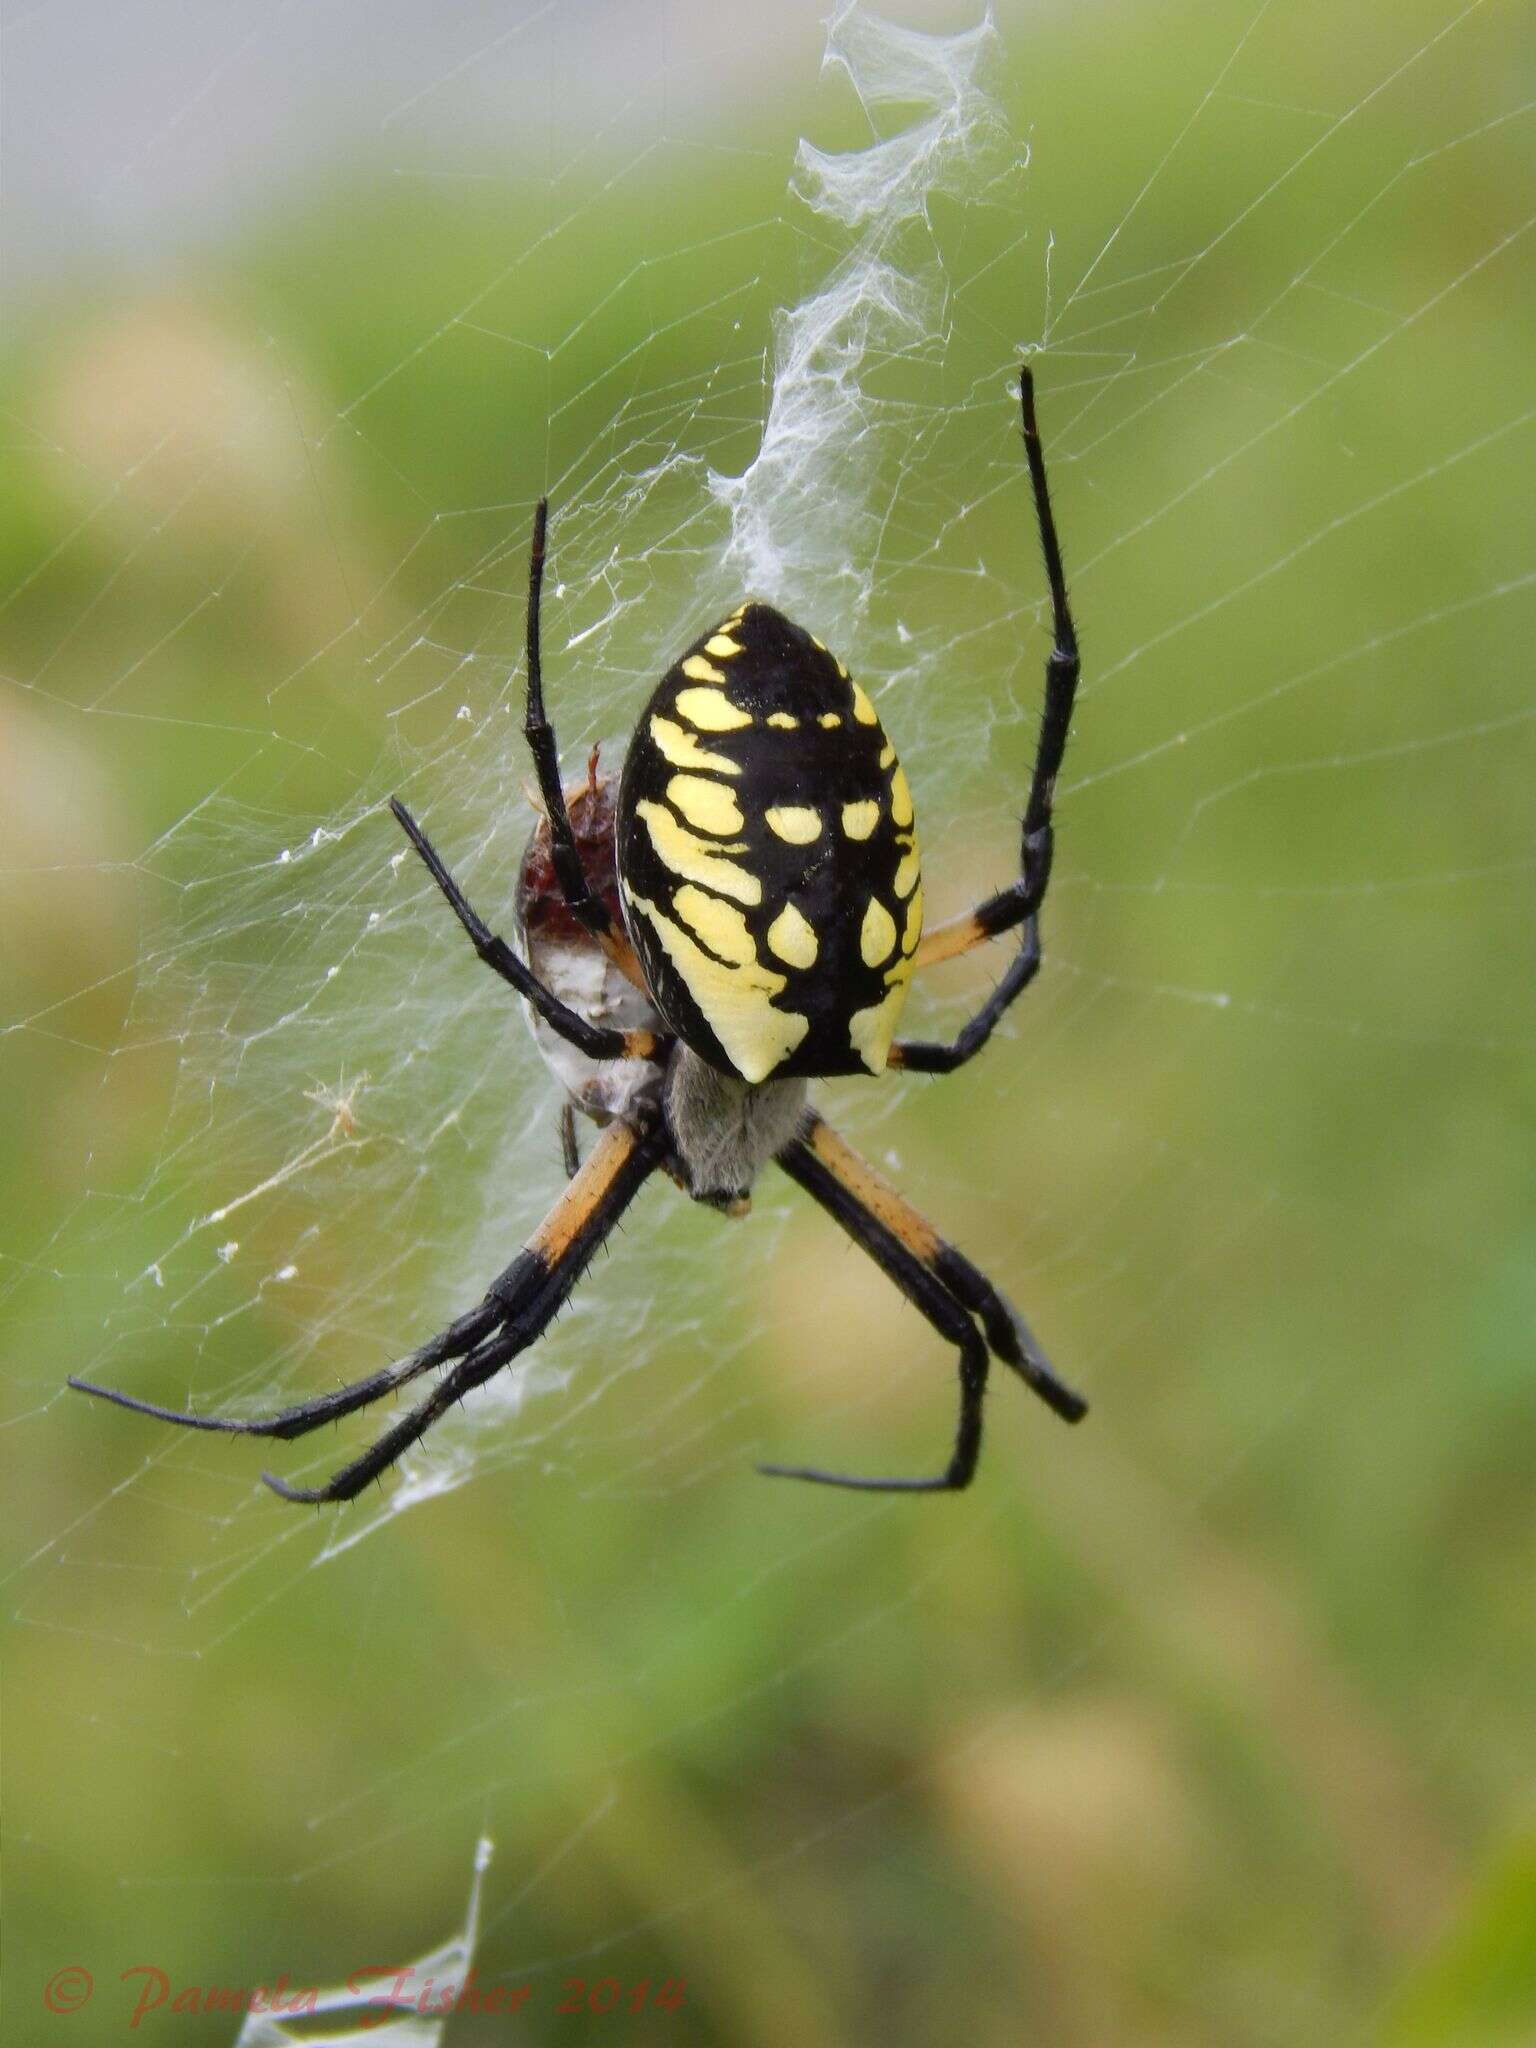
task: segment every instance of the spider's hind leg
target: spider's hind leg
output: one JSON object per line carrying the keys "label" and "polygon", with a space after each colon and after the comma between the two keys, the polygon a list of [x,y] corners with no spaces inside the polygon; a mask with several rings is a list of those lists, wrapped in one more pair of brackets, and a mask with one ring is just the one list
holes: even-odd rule
{"label": "spider's hind leg", "polygon": [[888,1492],[930,1492],[963,1490],[973,1478],[982,1442],[982,1408],[989,1366],[987,1346],[965,1308],[822,1163],[808,1145],[798,1140],[780,1155],[779,1164],[870,1254],[930,1325],[958,1351],[960,1409],[954,1445],[944,1470],[930,1476],[875,1477],[841,1474],[814,1467],[761,1462],[756,1469],[765,1476],[785,1477],[856,1490]]}
{"label": "spider's hind leg", "polygon": [[318,1488],[295,1488],[267,1473],[262,1478],[282,1498],[303,1502],[350,1500],[413,1445],[463,1394],[484,1381],[541,1335],[572,1291],[593,1256],[652,1171],[665,1160],[671,1143],[661,1124],[641,1131],[617,1122],[607,1127],[585,1164],[525,1246],[491,1286],[481,1303],[400,1363],[334,1393],[268,1417],[249,1420],[197,1416],[159,1407],[76,1379],[69,1384],[138,1412],[195,1429],[292,1439],[381,1399],[434,1365],[457,1359],[432,1392],[363,1454]]}
{"label": "spider's hind leg", "polygon": [[264,1483],[286,1500],[311,1503],[349,1500],[392,1465],[459,1400],[542,1336],[570,1294],[592,1258],[650,1174],[666,1155],[670,1142],[661,1124],[642,1132],[616,1122],[607,1127],[578,1176],[571,1181],[518,1256],[493,1285],[487,1304],[494,1298],[498,1327],[444,1375],[432,1392],[359,1457],[316,1488],[294,1488],[267,1472]]}
{"label": "spider's hind leg", "polygon": [[1089,1411],[1086,1399],[1064,1382],[1056,1373],[1021,1314],[982,1273],[954,1247],[942,1242],[933,1267],[964,1306],[979,1318],[993,1353],[1016,1371],[1052,1411],[1071,1424],[1080,1421]]}
{"label": "spider's hind leg", "polygon": [[[759,1466],[764,1473],[868,1490],[909,1491],[959,1490],[969,1484],[979,1457],[989,1346],[1062,1418],[1073,1423],[1085,1415],[1087,1403],[1055,1374],[1021,1317],[995,1288],[814,1113],[796,1140],[779,1155],[778,1163],[870,1254],[920,1312],[959,1352],[960,1412],[954,1449],[943,1473],[922,1479],[869,1479],[833,1474],[812,1467]],[[971,1317],[979,1318],[986,1342]]]}
{"label": "spider's hind leg", "polygon": [[466,1354],[495,1328],[503,1312],[494,1288],[480,1305],[457,1318],[444,1331],[400,1361],[348,1385],[266,1417],[247,1418],[211,1416],[173,1410],[73,1376],[67,1381],[71,1387],[132,1411],[194,1430],[293,1440],[378,1401],[435,1366]]}

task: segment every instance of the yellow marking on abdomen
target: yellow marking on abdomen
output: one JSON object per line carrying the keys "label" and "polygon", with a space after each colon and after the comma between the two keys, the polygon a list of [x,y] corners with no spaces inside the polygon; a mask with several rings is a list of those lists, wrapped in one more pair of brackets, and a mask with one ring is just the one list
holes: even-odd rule
{"label": "yellow marking on abdomen", "polygon": [[766,809],[765,819],[771,831],[790,844],[809,844],[819,836],[821,829],[821,815],[813,808],[801,806],[776,806]]}
{"label": "yellow marking on abdomen", "polygon": [[669,810],[647,798],[636,803],[636,814],[645,825],[658,858],[675,875],[752,907],[761,902],[761,881],[749,871],[724,855],[746,851],[743,843],[734,842],[720,848],[698,838],[678,822]]}
{"label": "yellow marking on abdomen", "polygon": [[741,766],[726,757],[703,748],[693,734],[666,718],[653,714],[649,721],[649,733],[652,741],[669,765],[680,768],[717,773],[735,777],[741,774]]}
{"label": "yellow marking on abdomen", "polygon": [[769,927],[766,936],[769,947],[777,956],[793,967],[805,970],[814,964],[818,953],[818,941],[813,927],[795,905],[787,903]]}
{"label": "yellow marking on abdomen", "polygon": [[909,786],[904,770],[898,765],[892,778],[890,789],[892,821],[900,829],[906,829],[913,824],[913,805]]}
{"label": "yellow marking on abdomen", "polygon": [[903,899],[909,896],[918,882],[920,874],[920,854],[914,841],[903,852],[896,868],[893,884],[895,894]]}
{"label": "yellow marking on abdomen", "polygon": [[695,829],[724,838],[742,832],[745,822],[732,789],[721,783],[691,774],[678,774],[670,778],[666,791],[667,799]]}
{"label": "yellow marking on abdomen", "polygon": [[867,840],[873,832],[879,820],[880,806],[876,800],[867,799],[845,804],[841,812],[841,824],[844,835],[849,839],[859,841]]}
{"label": "yellow marking on abdomen", "polygon": [[[751,715],[733,703],[723,691],[711,688],[691,687],[679,691],[674,706],[681,716],[698,729],[713,732],[725,732],[752,725]],[[692,663],[684,665],[686,673],[692,669]],[[708,671],[709,664],[701,663],[702,667]]]}
{"label": "yellow marking on abdomen", "polygon": [[877,1004],[853,1013],[849,1023],[850,1043],[868,1070],[877,1075],[886,1069],[897,1022],[906,997],[907,974],[905,972],[889,986],[886,994]]}
{"label": "yellow marking on abdomen", "polygon": [[896,927],[890,913],[877,897],[871,896],[866,910],[860,931],[860,945],[861,955],[866,965],[872,967],[878,966],[889,957],[896,944]]}
{"label": "yellow marking on abdomen", "polygon": [[677,914],[710,951],[734,965],[744,965],[756,958],[756,948],[742,912],[733,905],[686,883],[673,894],[672,905]]}
{"label": "yellow marking on abdomen", "polygon": [[755,960],[726,966],[703,951],[688,934],[648,900],[632,895],[631,905],[648,919],[672,963],[738,1073],[751,1084],[762,1081],[794,1051],[810,1027],[805,1014],[774,1009],[770,1000],[787,986],[786,978]]}

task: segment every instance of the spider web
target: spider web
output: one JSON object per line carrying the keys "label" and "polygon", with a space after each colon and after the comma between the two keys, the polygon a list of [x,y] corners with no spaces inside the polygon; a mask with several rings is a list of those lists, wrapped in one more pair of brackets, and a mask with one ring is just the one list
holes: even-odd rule
{"label": "spider web", "polygon": [[[1515,1774],[1531,1632],[1494,1508],[1522,1423],[1513,1358],[1529,1325],[1529,1200],[1509,1104],[1529,1073],[1531,897],[1531,119],[1510,7],[1247,6],[992,18],[634,9],[242,10],[117,51],[147,109],[125,130],[118,73],[52,87],[77,122],[110,112],[80,175],[128,278],[79,292],[44,235],[12,230],[35,308],[14,330],[6,404],[31,510],[9,526],[0,832],[10,989],[0,1029],[19,1182],[5,1216],[11,1700],[45,1698],[117,1793],[96,1851],[62,1810],[67,1751],[24,1716],[27,1851],[80,1873],[100,1954],[151,1955],[178,1981],[339,1980],[383,1947],[419,1955],[459,1913],[480,1834],[499,1851],[451,1954],[539,1986],[527,2032],[542,2039],[562,1976],[692,1977],[719,2038],[843,2040],[924,1887],[970,1886],[1002,1917],[980,1986],[945,1947],[983,2039],[1019,1998],[1059,2037],[1291,2042],[1378,2005],[1497,1840]],[[676,648],[751,590],[812,625],[872,689],[916,790],[934,920],[1010,877],[1049,641],[1012,388],[1030,353],[1085,656],[1040,980],[980,1063],[948,1083],[827,1088],[827,1111],[1017,1297],[1095,1413],[1070,1437],[999,1386],[979,1486],[955,1513],[766,1487],[749,1470],[765,1454],[878,1471],[933,1464],[952,1422],[947,1360],[826,1223],[771,1179],[740,1228],[650,1190],[546,1340],[435,1430],[376,1496],[314,1517],[274,1503],[256,1469],[312,1484],[371,1439],[368,1417],[289,1447],[179,1434],[60,1395],[65,1372],[203,1413],[259,1413],[376,1369],[473,1302],[559,1192],[556,1098],[519,1013],[477,963],[383,807],[405,796],[486,918],[504,930],[531,810],[519,733],[523,596],[533,501],[552,500],[546,684],[569,770],[619,738]],[[1260,1873],[1348,1916],[1354,1949],[1287,1965],[1215,1902]],[[1138,1883],[1175,1892],[1220,1959],[1176,1991],[1173,1940],[1101,1978]],[[966,961],[913,998],[924,1036],[959,1025],[997,968]],[[200,1841],[176,1777],[233,1786],[239,1868]],[[803,1931],[841,1871],[863,1931],[840,1963]],[[45,87],[59,25],[41,9],[8,24],[13,65]],[[61,174],[23,124],[19,189],[46,219]],[[1270,1767],[1322,1817],[1295,1841],[1254,1783]],[[772,1817],[709,1781],[747,1767],[789,1796]],[[869,1891],[916,1829],[907,1906]],[[1381,1605],[1402,1578],[1423,1585],[1433,1618]]]}

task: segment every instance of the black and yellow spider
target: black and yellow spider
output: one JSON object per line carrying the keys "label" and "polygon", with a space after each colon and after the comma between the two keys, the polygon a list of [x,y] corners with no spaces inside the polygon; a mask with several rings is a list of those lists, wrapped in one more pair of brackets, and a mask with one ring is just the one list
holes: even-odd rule
{"label": "black and yellow spider", "polygon": [[[764,1473],[862,1489],[922,1492],[965,1488],[978,1460],[990,1352],[1012,1367],[1066,1421],[1079,1420],[1086,1403],[1058,1379],[1017,1311],[806,1104],[809,1078],[892,1069],[948,1073],[974,1056],[1040,966],[1039,912],[1052,867],[1052,795],[1066,744],[1080,666],[1027,367],[1019,373],[1023,436],[1054,617],[1041,732],[1022,824],[1021,876],[966,915],[923,936],[919,860],[909,785],[868,696],[820,642],[768,605],[748,601],[700,638],[664,676],[637,724],[615,799],[595,770],[568,802],[542,694],[539,625],[547,505],[537,506],[530,569],[525,727],[546,815],[524,859],[518,909],[531,965],[482,922],[403,803],[391,807],[482,959],[531,1005],[537,1035],[574,1101],[605,1127],[588,1161],[578,1167],[567,1106],[568,1189],[481,1302],[404,1359],[349,1386],[262,1419],[186,1415],[73,1379],[78,1389],[186,1427],[292,1440],[376,1401],[433,1368],[456,1360],[427,1397],[324,1485],[305,1490],[262,1475],[286,1500],[346,1501],[401,1457],[451,1406],[539,1338],[643,1183],[660,1168],[698,1201],[741,1215],[760,1169],[775,1160],[868,1252],[958,1355],[961,1411],[948,1464],[932,1477],[858,1478],[800,1466],[760,1465]],[[998,986],[952,1043],[906,1042],[893,1036],[912,973],[1017,928],[1021,942]]]}

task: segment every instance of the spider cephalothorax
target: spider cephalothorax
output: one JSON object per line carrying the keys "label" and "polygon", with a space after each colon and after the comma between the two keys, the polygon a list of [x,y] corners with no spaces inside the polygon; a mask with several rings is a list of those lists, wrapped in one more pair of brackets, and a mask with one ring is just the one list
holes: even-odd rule
{"label": "spider cephalothorax", "polygon": [[[404,1359],[350,1386],[262,1419],[190,1416],[76,1380],[81,1389],[190,1428],[297,1438],[448,1364],[432,1392],[323,1486],[299,1489],[263,1474],[286,1499],[348,1500],[402,1455],[462,1395],[486,1380],[542,1334],[641,1185],[660,1168],[697,1200],[739,1216],[762,1169],[774,1161],[866,1249],[958,1355],[961,1416],[944,1470],[919,1478],[856,1478],[800,1466],[760,1465],[766,1473],[876,1490],[939,1491],[966,1487],[977,1464],[989,1356],[1008,1364],[1065,1420],[1079,1420],[1086,1404],[1057,1378],[1017,1310],[807,1105],[808,1079],[897,1068],[948,1073],[975,1055],[1040,966],[1039,912],[1052,867],[1052,797],[1070,726],[1079,662],[1026,368],[1019,376],[1024,438],[1055,628],[1042,727],[1023,819],[1020,877],[962,917],[923,936],[920,873],[911,792],[869,696],[819,641],[769,605],[748,600],[700,637],[665,675],[638,721],[617,793],[592,758],[584,786],[567,796],[543,699],[539,625],[547,513],[538,505],[530,567],[526,732],[545,813],[522,860],[517,903],[526,960],[483,923],[404,804],[391,808],[484,961],[527,1000],[541,1047],[565,1089],[566,1192],[480,1302]],[[894,1035],[912,974],[1015,929],[1020,943],[997,987],[953,1042],[900,1041]],[[572,1105],[605,1128],[584,1165],[576,1153]]]}

